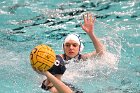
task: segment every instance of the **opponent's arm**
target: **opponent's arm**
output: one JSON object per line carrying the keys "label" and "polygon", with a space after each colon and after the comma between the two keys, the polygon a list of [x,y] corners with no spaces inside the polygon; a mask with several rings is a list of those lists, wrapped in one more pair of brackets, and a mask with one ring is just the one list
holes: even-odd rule
{"label": "opponent's arm", "polygon": [[51,73],[47,71],[43,74],[45,74],[50,82],[53,83],[54,87],[57,89],[58,93],[74,93],[72,90],[61,81],[51,74]]}
{"label": "opponent's arm", "polygon": [[93,15],[88,13],[84,15],[83,14],[84,24],[83,25],[81,24],[82,29],[87,33],[90,38],[91,39],[96,51],[90,52],[92,53],[85,54],[85,57],[89,57],[88,58],[95,55],[99,55],[100,56],[104,54],[105,48],[98,38],[96,36],[94,33],[94,28],[95,20],[96,18],[93,19],[92,16]]}

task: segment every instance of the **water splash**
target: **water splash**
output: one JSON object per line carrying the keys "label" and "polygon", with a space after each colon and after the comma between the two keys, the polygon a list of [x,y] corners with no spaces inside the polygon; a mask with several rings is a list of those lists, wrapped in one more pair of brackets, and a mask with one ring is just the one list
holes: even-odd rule
{"label": "water splash", "polygon": [[69,64],[66,65],[67,69],[65,74],[64,75],[64,80],[67,79],[70,81],[75,82],[77,82],[77,80],[82,79],[88,79],[86,78],[90,79],[104,76],[108,76],[108,75],[112,73],[110,72],[116,71],[118,67],[118,60],[119,60],[115,55],[110,53],[106,53],[103,57],[99,58],[100,57],[96,58],[98,57],[91,59],[90,59],[86,61],[81,61],[76,63],[71,60]]}

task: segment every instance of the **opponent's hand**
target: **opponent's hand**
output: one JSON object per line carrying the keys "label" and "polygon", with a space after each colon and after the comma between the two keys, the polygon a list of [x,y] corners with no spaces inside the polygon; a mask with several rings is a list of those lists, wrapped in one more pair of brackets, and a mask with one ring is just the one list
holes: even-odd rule
{"label": "opponent's hand", "polygon": [[82,29],[88,34],[92,33],[94,30],[94,25],[96,17],[95,19],[95,16],[93,20],[92,15],[93,14],[87,13],[83,15],[84,23],[85,24],[81,24]]}

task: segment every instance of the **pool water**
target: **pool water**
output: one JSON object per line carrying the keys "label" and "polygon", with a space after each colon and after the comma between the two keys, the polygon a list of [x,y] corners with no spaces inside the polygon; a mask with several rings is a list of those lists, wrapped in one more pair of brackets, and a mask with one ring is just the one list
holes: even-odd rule
{"label": "pool water", "polygon": [[96,18],[95,29],[95,33],[101,40],[105,45],[107,49],[106,55],[102,59],[95,58],[86,62],[82,62],[76,63],[71,62],[67,66],[67,70],[63,77],[63,80],[70,83],[84,91],[84,93],[140,93],[140,0],[1,0],[0,5],[0,61],[0,93],[48,93],[40,88],[41,83],[45,77],[36,73],[30,66],[29,55],[32,49],[36,46],[40,44],[46,44],[52,47],[56,52],[57,55],[63,53],[62,48],[62,43],[66,35],[70,33],[78,33],[81,37],[85,47],[84,51],[81,53],[86,53],[91,51],[95,48],[92,45],[91,41],[84,31],[83,32],[79,24],[82,22],[83,24],[82,15],[87,12],[91,12]]}

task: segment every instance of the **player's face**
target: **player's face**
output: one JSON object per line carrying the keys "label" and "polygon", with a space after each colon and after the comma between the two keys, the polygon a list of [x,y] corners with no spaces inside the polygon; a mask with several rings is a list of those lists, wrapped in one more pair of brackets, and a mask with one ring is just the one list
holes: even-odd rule
{"label": "player's face", "polygon": [[71,58],[75,57],[79,52],[79,44],[73,40],[70,40],[64,44],[64,50],[67,56]]}

